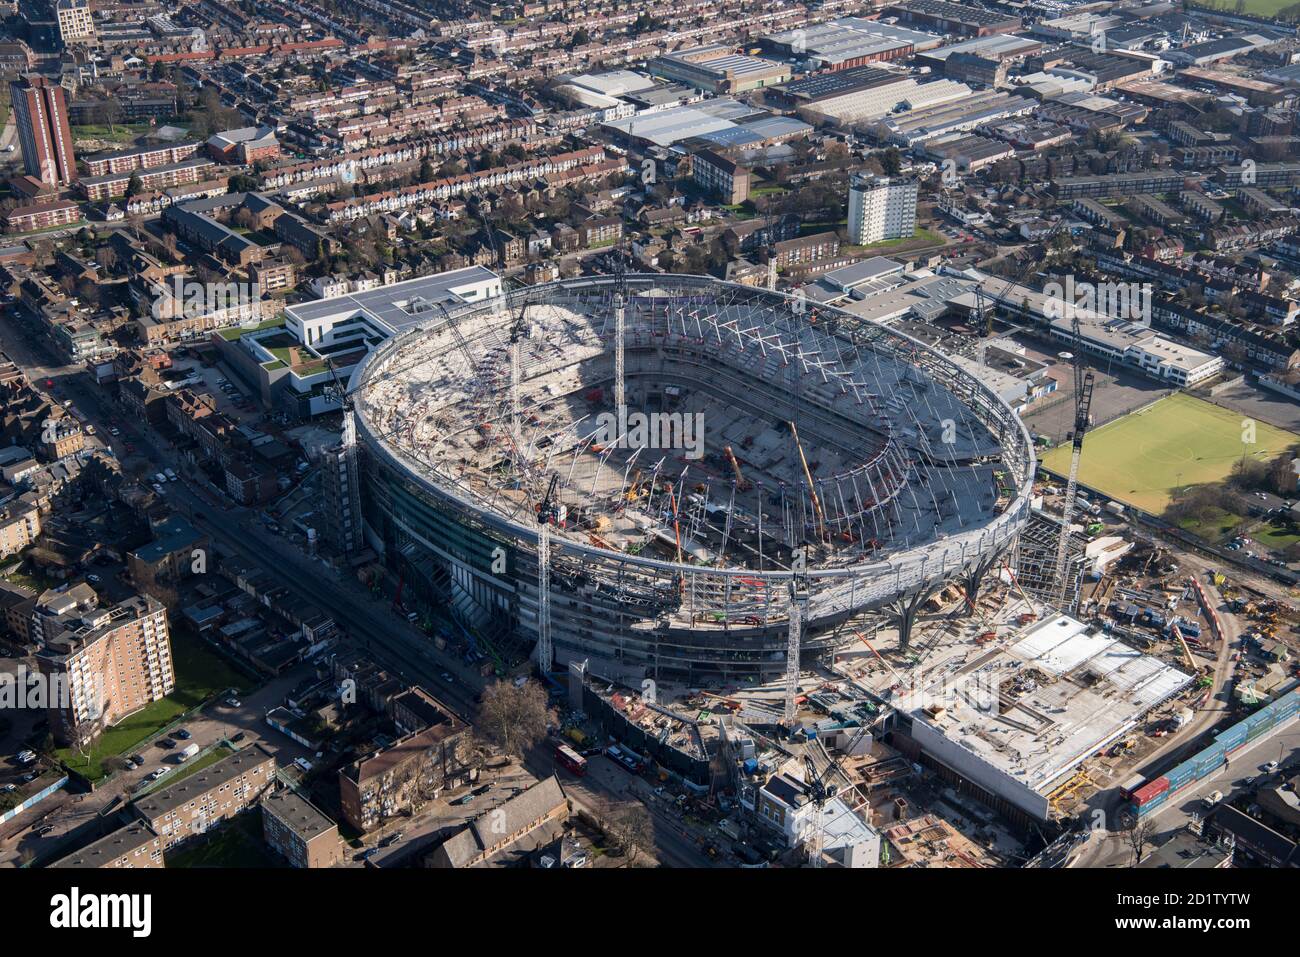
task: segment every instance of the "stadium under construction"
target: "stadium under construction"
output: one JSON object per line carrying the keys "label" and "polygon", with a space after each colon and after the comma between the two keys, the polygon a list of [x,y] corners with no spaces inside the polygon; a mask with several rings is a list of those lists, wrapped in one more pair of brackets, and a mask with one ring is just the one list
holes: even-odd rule
{"label": "stadium under construction", "polygon": [[[787,672],[788,649],[795,646],[805,662],[850,643],[862,616],[891,618],[905,646],[920,605],[954,581],[973,599],[985,574],[1002,562],[1027,521],[1035,461],[1031,439],[1011,409],[994,392],[944,355],[897,331],[793,296],[693,276],[625,275],[581,279],[531,287],[477,303],[449,302],[396,286],[383,308],[404,313],[403,332],[375,348],[351,376],[366,536],[407,588],[451,609],[459,624],[488,650],[537,646],[543,666],[585,659],[592,673],[632,684],[645,679],[696,686],[770,680]],[[802,623],[802,642],[791,646],[791,618]]]}

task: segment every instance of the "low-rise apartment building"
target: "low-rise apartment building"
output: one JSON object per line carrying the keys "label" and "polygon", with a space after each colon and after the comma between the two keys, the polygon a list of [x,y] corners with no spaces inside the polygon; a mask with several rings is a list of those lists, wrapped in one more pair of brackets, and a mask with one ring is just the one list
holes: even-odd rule
{"label": "low-rise apartment building", "polygon": [[33,505],[16,504],[0,508],[0,558],[5,558],[18,552],[35,542],[41,532],[41,526],[39,509]]}
{"label": "low-rise apartment building", "polygon": [[60,859],[49,866],[54,868],[75,869],[133,868],[161,868],[165,866],[163,840],[142,821],[133,821],[102,838]]}
{"label": "low-rise apartment building", "polygon": [[145,797],[135,803],[134,810],[163,840],[165,851],[189,838],[203,833],[257,803],[275,781],[276,763],[274,756],[259,744],[254,744],[172,785]]}
{"label": "low-rise apartment building", "polygon": [[296,792],[286,789],[266,796],[262,801],[263,833],[266,843],[296,868],[322,868],[334,866],[342,857],[343,847],[336,824]]}

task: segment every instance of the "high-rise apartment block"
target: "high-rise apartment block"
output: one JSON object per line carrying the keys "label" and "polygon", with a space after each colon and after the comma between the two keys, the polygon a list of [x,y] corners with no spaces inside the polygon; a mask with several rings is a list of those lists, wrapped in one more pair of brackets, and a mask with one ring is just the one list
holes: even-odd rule
{"label": "high-rise apartment block", "polygon": [[166,609],[154,598],[138,594],[110,608],[79,606],[73,610],[41,621],[40,631],[45,644],[37,656],[42,673],[48,677],[53,699],[50,703],[50,727],[57,740],[68,745],[90,741],[105,729],[172,692],[175,682]]}
{"label": "high-rise apartment block", "polygon": [[911,238],[915,232],[918,185],[915,180],[865,175],[854,176],[850,187],[848,217],[849,243],[856,245],[865,245],[891,239]]}
{"label": "high-rise apartment block", "polygon": [[62,87],[41,76],[25,76],[11,83],[11,101],[20,139],[25,169],[29,175],[54,188],[71,184],[77,177],[66,99]]}

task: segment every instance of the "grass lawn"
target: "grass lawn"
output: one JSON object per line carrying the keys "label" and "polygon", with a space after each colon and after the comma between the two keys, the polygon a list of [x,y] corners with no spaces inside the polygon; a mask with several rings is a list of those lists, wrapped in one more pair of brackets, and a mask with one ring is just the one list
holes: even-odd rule
{"label": "grass lawn", "polygon": [[112,126],[87,124],[89,125],[75,125],[70,127],[74,139],[95,139],[120,143],[124,144],[132,141],[137,137],[149,131],[151,127],[147,124],[116,124]]}
{"label": "grass lawn", "polygon": [[1300,541],[1300,533],[1285,524],[1271,524],[1259,527],[1249,533],[1257,542],[1272,550],[1284,549]]}
{"label": "grass lawn", "polygon": [[[1275,16],[1279,11],[1295,5],[1295,0],[1245,0],[1243,12],[1248,15],[1261,16]],[[1236,0],[1193,0],[1193,6],[1226,13],[1236,13]]]}
{"label": "grass lawn", "polygon": [[[1174,394],[1090,432],[1085,441],[1080,468],[1080,481],[1117,500],[1158,516],[1172,502],[1174,490],[1189,486],[1221,483],[1244,453],[1268,461],[1300,441],[1300,437],[1255,420],[1255,444],[1242,446],[1243,416],[1185,394]],[[1066,443],[1043,456],[1043,467],[1062,475],[1068,473],[1071,450]]]}
{"label": "grass lawn", "polygon": [[151,704],[101,734],[84,757],[73,748],[56,749],[55,756],[64,761],[68,767],[93,780],[105,777],[103,762],[106,758],[126,754],[183,714],[228,688],[246,688],[249,680],[235,671],[196,637],[179,630],[171,634],[172,657],[176,676],[176,686],[172,694]]}
{"label": "grass lawn", "polygon": [[1179,527],[1186,531],[1212,543],[1220,543],[1228,539],[1241,524],[1247,520],[1244,516],[1220,509],[1214,509],[1211,514],[1200,519],[1186,518],[1179,522]]}
{"label": "grass lawn", "polygon": [[921,248],[934,245],[945,245],[949,240],[941,234],[924,228],[918,228],[910,238],[899,238],[884,240],[874,243],[860,246],[845,244],[842,249],[851,252],[867,252],[894,249],[905,246],[909,248]]}
{"label": "grass lawn", "polygon": [[286,865],[264,845],[262,838],[261,811],[254,809],[222,824],[190,847],[184,847],[167,855],[165,862],[167,868],[277,868]]}
{"label": "grass lawn", "polygon": [[264,321],[254,326],[246,327],[229,327],[218,331],[219,335],[227,341],[235,341],[244,335],[282,326],[286,323],[282,316]]}

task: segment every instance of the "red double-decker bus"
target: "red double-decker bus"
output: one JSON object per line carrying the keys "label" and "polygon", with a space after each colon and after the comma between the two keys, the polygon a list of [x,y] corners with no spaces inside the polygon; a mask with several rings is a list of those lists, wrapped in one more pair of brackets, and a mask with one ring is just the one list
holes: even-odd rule
{"label": "red double-decker bus", "polygon": [[587,760],[567,745],[561,744],[555,747],[556,761],[576,776],[584,776],[587,768]]}

